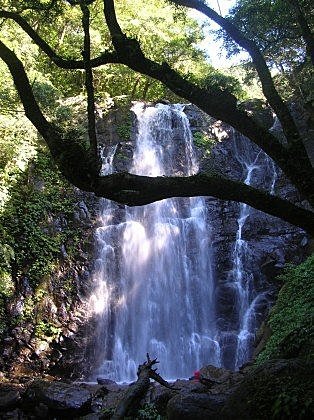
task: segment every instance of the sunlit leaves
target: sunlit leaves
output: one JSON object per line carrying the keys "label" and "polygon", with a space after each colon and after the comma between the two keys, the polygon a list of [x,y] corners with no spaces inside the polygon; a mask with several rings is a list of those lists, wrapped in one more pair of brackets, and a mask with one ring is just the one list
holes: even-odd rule
{"label": "sunlit leaves", "polygon": [[[293,63],[302,61],[305,53],[305,46],[302,37],[301,30],[291,9],[287,1],[283,0],[238,0],[234,8],[231,10],[229,18],[236,26],[244,32],[249,39],[253,40],[259,47],[270,64],[280,67],[289,68]],[[228,49],[230,54],[236,53],[238,50],[237,46],[233,43],[227,35],[220,31],[220,35],[224,37],[225,45]],[[309,17],[313,6],[308,0],[304,0],[299,3],[304,7],[305,12]]]}

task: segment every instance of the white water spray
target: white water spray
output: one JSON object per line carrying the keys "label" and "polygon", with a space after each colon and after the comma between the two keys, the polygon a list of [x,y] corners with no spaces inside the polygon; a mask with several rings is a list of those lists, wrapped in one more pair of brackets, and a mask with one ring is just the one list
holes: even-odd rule
{"label": "white water spray", "polygon": [[[99,288],[93,300],[103,302],[102,319],[104,338],[102,343],[103,361],[97,374],[119,381],[130,381],[135,379],[138,364],[143,362],[146,352],[160,360],[160,373],[166,378],[188,377],[198,368],[205,364],[220,365],[220,351],[217,339],[213,293],[214,288],[212,271],[210,227],[208,223],[206,206],[203,198],[173,198],[140,207],[125,208],[119,224],[111,224],[110,202],[103,207],[102,226],[98,233],[98,240],[101,247],[98,272]],[[192,136],[187,118],[180,106],[158,105],[154,107],[147,107],[138,103],[133,109],[137,117],[138,131],[131,172],[148,176],[191,175],[197,172],[198,167],[193,149]]]}

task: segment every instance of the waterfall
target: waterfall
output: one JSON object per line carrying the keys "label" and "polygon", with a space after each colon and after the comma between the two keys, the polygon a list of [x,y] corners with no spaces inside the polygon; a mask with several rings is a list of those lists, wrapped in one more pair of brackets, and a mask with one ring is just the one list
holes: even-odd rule
{"label": "waterfall", "polygon": [[[261,213],[242,203],[233,203],[237,224],[230,252],[231,266],[219,281],[215,278],[212,230],[208,203],[201,197],[189,198],[173,198],[134,208],[118,205],[108,200],[103,201],[97,232],[98,256],[95,262],[95,274],[96,290],[91,299],[91,307],[98,316],[98,341],[95,345],[95,376],[101,376],[118,381],[132,381],[136,378],[137,366],[144,361],[147,352],[160,360],[160,373],[167,379],[190,377],[194,370],[209,364],[226,367],[234,371],[250,359],[255,335],[266,309],[270,306],[269,291],[255,259],[255,251],[246,235],[251,223],[259,223]],[[188,176],[198,172],[198,163],[193,147],[193,137],[182,105],[158,105],[154,107],[138,103],[132,108],[136,118],[136,135],[130,173],[149,176]],[[234,132],[232,138],[234,162],[241,179],[245,183],[274,193],[277,176],[276,168],[272,160],[242,135]],[[113,160],[118,146],[109,146],[103,152],[102,174],[110,174],[113,170]],[[227,235],[227,246],[233,238]],[[218,308],[218,299],[224,303]]]}
{"label": "waterfall", "polygon": [[[146,352],[160,360],[160,373],[167,379],[192,376],[194,370],[206,364],[221,365],[220,354],[215,318],[214,285],[212,269],[211,230],[204,198],[173,198],[140,207],[122,208],[104,199],[100,226],[97,231],[99,250],[95,277],[98,283],[98,289],[92,298],[93,306],[101,316],[100,338],[97,351],[102,361],[96,374],[119,381],[131,381],[135,379],[138,364],[143,362]],[[189,123],[181,105],[170,106],[161,104],[154,107],[137,104],[132,108],[137,118],[137,130],[136,143],[131,170],[135,174],[153,176],[187,176],[198,172]],[[110,172],[110,157],[104,164],[106,173]],[[117,213],[120,220],[114,220]]]}
{"label": "waterfall", "polygon": [[[239,203],[239,215],[237,221],[238,227],[232,253],[232,266],[227,279],[227,285],[233,298],[233,308],[228,329],[220,332],[220,343],[225,352],[225,357],[228,368],[235,370],[240,367],[250,359],[256,332],[260,324],[263,309],[269,306],[268,292],[264,285],[256,284],[261,280],[254,278],[253,274],[256,263],[254,259],[254,250],[243,236],[243,231],[247,222],[254,212],[258,212],[244,203]],[[273,195],[277,176],[275,164],[265,153],[254,145],[246,138],[238,133],[233,132],[233,147],[235,159],[242,168],[242,180],[245,184],[268,190]]]}

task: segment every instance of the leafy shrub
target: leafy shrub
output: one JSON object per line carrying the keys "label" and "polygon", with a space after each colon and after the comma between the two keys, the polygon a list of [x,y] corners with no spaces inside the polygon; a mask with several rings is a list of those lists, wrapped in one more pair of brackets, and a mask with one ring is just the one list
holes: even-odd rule
{"label": "leafy shrub", "polygon": [[59,327],[54,326],[52,323],[45,320],[40,320],[37,324],[35,328],[35,336],[39,338],[48,337],[57,337],[61,331],[61,328]]}
{"label": "leafy shrub", "polygon": [[12,281],[11,276],[4,270],[0,270],[0,336],[5,331],[7,324],[6,304],[8,298],[10,298],[13,293],[14,289],[14,285]]}
{"label": "leafy shrub", "polygon": [[215,144],[216,143],[216,139],[212,137],[211,137],[206,133],[198,131],[193,134],[194,142],[194,144],[198,147],[205,150],[205,155],[211,154],[210,153],[210,152],[212,148]]}
{"label": "leafy shrub", "polygon": [[215,89],[223,91],[227,91],[234,95],[238,98],[243,100],[247,96],[242,87],[238,79],[230,75],[226,75],[218,71],[212,71],[203,78],[200,83],[202,87],[208,90]]}
{"label": "leafy shrub", "polygon": [[313,332],[314,286],[313,282],[314,272],[314,256],[310,256],[304,263],[296,267],[289,266],[280,278],[284,283],[277,300],[276,304],[271,312],[268,322],[272,330],[272,334],[267,343],[265,349],[257,356],[257,363],[260,364],[265,361],[272,358],[282,358],[299,357],[310,358],[313,354]]}
{"label": "leafy shrub", "polygon": [[298,359],[277,359],[270,360],[261,365],[250,370],[227,400],[226,404],[221,414],[221,418],[265,420],[266,419],[309,419],[313,417],[313,367],[311,362],[305,361]]}
{"label": "leafy shrub", "polygon": [[51,110],[56,106],[56,102],[59,96],[59,93],[57,89],[53,86],[51,82],[44,81],[40,81],[36,80],[33,84],[32,87],[34,94],[35,97],[39,104],[45,109]]}
{"label": "leafy shrub", "polygon": [[62,123],[66,122],[72,118],[73,118],[73,114],[72,109],[70,106],[65,105],[61,105],[56,108],[56,112],[55,113],[56,119],[59,124]]}
{"label": "leafy shrub", "polygon": [[160,420],[163,418],[162,417],[158,412],[156,409],[155,405],[150,403],[146,403],[138,412],[137,415],[137,419],[143,420],[145,419],[156,420]]}
{"label": "leafy shrub", "polygon": [[[52,163],[50,157],[44,152],[40,151],[29,167],[28,171],[21,174],[18,183],[11,188],[10,199],[6,204],[0,219],[2,230],[3,241],[7,249],[12,249],[11,253],[14,257],[15,263],[18,268],[18,275],[26,269],[30,284],[35,287],[44,276],[51,273],[55,263],[60,256],[60,248],[62,244],[76,240],[71,224],[59,229],[53,226],[53,222],[60,214],[71,220],[75,200],[72,187],[62,178]],[[0,269],[6,269],[9,262],[4,259],[0,262]]]}
{"label": "leafy shrub", "polygon": [[124,119],[125,120],[118,125],[117,125],[116,129],[117,133],[121,139],[122,140],[126,141],[130,139],[130,137],[132,126],[132,122],[131,113],[129,112]]}

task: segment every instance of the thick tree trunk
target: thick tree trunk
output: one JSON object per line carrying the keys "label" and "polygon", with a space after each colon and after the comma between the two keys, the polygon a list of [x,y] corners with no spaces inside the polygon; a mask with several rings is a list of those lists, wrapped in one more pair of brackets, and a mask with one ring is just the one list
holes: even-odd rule
{"label": "thick tree trunk", "polygon": [[[300,227],[314,236],[313,212],[300,208],[287,201],[251,187],[239,182],[224,178],[215,174],[202,174],[189,177],[164,177],[150,178],[125,173],[99,177],[97,172],[98,162],[91,160],[89,156],[79,143],[67,142],[57,128],[48,122],[42,113],[35,99],[28,79],[22,64],[15,54],[0,41],[0,56],[7,64],[10,70],[25,110],[26,115],[44,138],[50,150],[62,173],[72,184],[85,191],[95,192],[97,195],[129,205],[141,205],[166,198],[172,197],[201,196],[213,196],[223,199],[244,202],[269,214],[279,217],[288,222]],[[311,186],[312,178],[306,180]]]}
{"label": "thick tree trunk", "polygon": [[81,5],[82,15],[82,24],[84,32],[84,48],[83,52],[82,52],[85,70],[85,84],[87,95],[87,105],[88,127],[88,132],[90,144],[90,150],[93,156],[96,161],[98,160],[97,145],[96,131],[95,110],[95,102],[93,80],[93,73],[91,63],[91,58],[90,35],[89,29],[90,27],[90,15],[89,11],[88,6],[82,3]]}

